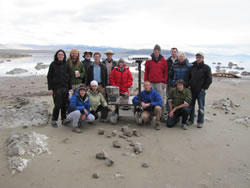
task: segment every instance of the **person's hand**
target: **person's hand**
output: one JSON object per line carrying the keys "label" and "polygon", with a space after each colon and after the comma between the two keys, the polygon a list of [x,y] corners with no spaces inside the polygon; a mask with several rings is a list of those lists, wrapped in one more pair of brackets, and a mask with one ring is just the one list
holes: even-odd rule
{"label": "person's hand", "polygon": [[70,90],[69,91],[73,96],[74,91],[72,89]]}
{"label": "person's hand", "polygon": [[169,115],[170,117],[174,117],[174,112],[175,111],[171,110]]}
{"label": "person's hand", "polygon": [[76,73],[75,76],[76,78],[80,77],[80,73]]}
{"label": "person's hand", "polygon": [[86,114],[83,114],[81,117],[81,119],[82,121],[86,119]]}
{"label": "person's hand", "polygon": [[166,84],[164,83],[162,83],[162,89],[164,90],[166,88]]}
{"label": "person's hand", "polygon": [[85,108],[84,111],[85,115],[88,115],[88,112]]}
{"label": "person's hand", "polygon": [[53,95],[53,90],[49,90],[49,94],[52,95]]}

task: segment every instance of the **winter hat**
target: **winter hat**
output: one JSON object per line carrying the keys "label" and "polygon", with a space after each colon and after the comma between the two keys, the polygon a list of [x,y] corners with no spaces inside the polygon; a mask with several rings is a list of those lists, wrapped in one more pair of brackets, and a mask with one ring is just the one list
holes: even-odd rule
{"label": "winter hat", "polygon": [[203,52],[199,52],[195,55],[198,56],[202,56],[204,59],[204,53]]}
{"label": "winter hat", "polygon": [[82,90],[88,91],[87,90],[87,88],[85,84],[81,84],[79,87],[79,91]]}
{"label": "winter hat", "polygon": [[122,63],[124,64],[125,62],[123,58],[120,58],[118,62],[119,63],[117,64]]}
{"label": "winter hat", "polygon": [[158,50],[161,51],[161,48],[157,43],[154,48],[154,50]]}
{"label": "winter hat", "polygon": [[90,84],[92,86],[98,86],[98,82],[94,80],[92,80]]}

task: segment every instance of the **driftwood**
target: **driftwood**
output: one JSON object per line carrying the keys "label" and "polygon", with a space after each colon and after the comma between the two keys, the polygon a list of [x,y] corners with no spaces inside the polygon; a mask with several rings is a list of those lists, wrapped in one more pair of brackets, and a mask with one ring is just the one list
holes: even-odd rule
{"label": "driftwood", "polygon": [[241,78],[241,77],[235,74],[231,73],[218,72],[216,73],[211,74],[215,77],[220,77],[233,78]]}

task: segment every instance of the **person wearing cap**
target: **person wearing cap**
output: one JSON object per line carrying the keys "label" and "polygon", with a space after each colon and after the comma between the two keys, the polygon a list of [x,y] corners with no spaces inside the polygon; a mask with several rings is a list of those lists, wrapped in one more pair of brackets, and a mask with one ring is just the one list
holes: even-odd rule
{"label": "person wearing cap", "polygon": [[80,125],[82,121],[91,122],[95,120],[95,116],[90,113],[90,104],[89,99],[86,93],[87,92],[87,88],[85,84],[82,84],[77,90],[72,97],[71,97],[69,106],[68,111],[67,119],[68,121],[72,121],[72,131],[77,133],[81,133],[82,132],[80,128],[79,130],[79,123]]}
{"label": "person wearing cap", "polygon": [[106,96],[105,92],[105,88],[108,84],[108,79],[106,66],[101,63],[100,60],[101,56],[100,52],[95,52],[94,55],[94,63],[89,66],[87,73],[87,78],[86,82],[87,86],[90,86],[90,82],[93,80],[96,80],[98,83],[98,90],[104,95],[102,96]]}
{"label": "person wearing cap", "polygon": [[[141,92],[141,107],[143,108],[143,111],[141,115],[141,120],[142,118],[143,123],[147,123],[151,121],[152,120],[152,116],[155,116],[156,118],[155,124],[154,128],[157,130],[160,130],[160,121],[162,110],[162,99],[160,95],[157,91],[153,89],[151,84],[149,81],[145,81],[144,84],[144,91]],[[139,102],[140,102],[139,98],[139,94],[138,94],[132,99],[133,104],[138,105],[140,105]]]}
{"label": "person wearing cap", "polygon": [[60,110],[61,112],[61,116],[62,124],[66,123],[66,107],[68,102],[68,98],[69,92],[73,93],[72,87],[71,76],[71,70],[69,66],[66,62],[66,53],[62,50],[61,49],[56,52],[54,57],[54,61],[50,64],[47,76],[48,88],[49,92],[52,96],[53,97],[54,105],[51,124],[54,128],[58,128],[57,122],[59,114]]}
{"label": "person wearing cap", "polygon": [[108,77],[109,77],[112,71],[117,64],[117,62],[112,59],[112,58],[114,54],[112,50],[107,50],[104,54],[106,55],[106,59],[101,63],[104,64],[106,66]]}
{"label": "person wearing cap", "polygon": [[175,126],[175,125],[178,121],[179,117],[182,117],[182,127],[185,131],[186,130],[188,129],[187,122],[188,117],[190,112],[189,105],[191,101],[191,91],[187,88],[184,87],[185,82],[182,80],[177,80],[176,83],[176,88],[173,88],[170,92],[168,99],[169,110],[170,110],[168,117],[167,123],[167,127],[169,127],[170,128]]}
{"label": "person wearing cap", "polygon": [[118,65],[115,66],[109,77],[109,82],[111,86],[115,86],[119,87],[119,91],[122,97],[126,95],[128,96],[129,92],[129,88],[131,87],[133,82],[133,78],[128,66],[127,66],[122,58],[118,60]]}
{"label": "person wearing cap", "polygon": [[101,118],[100,121],[103,122],[107,122],[108,110],[108,106],[106,101],[104,97],[98,90],[98,85],[97,81],[93,80],[90,84],[90,88],[87,93],[88,96],[90,101],[90,112],[95,116],[95,120],[99,119],[98,118],[98,113],[100,110],[101,114]]}
{"label": "person wearing cap", "polygon": [[176,81],[179,80],[183,80],[184,82],[184,86],[186,87],[188,86],[187,79],[187,73],[189,69],[192,65],[193,64],[190,64],[184,52],[179,52],[178,57],[178,59],[172,66],[169,77],[170,85],[173,88],[177,87],[176,86]]}
{"label": "person wearing cap", "polygon": [[70,55],[67,61],[68,64],[71,69],[72,75],[72,89],[75,90],[79,87],[82,82],[83,79],[85,75],[85,70],[84,66],[80,60],[80,55],[78,50],[76,49],[72,49],[70,53]]}
{"label": "person wearing cap", "polygon": [[91,60],[92,56],[92,52],[90,50],[86,50],[85,52],[84,50],[83,56],[84,60],[82,62],[84,66],[85,70],[85,75],[82,80],[83,81],[81,82],[86,84],[87,76],[87,72],[89,67],[93,62]]}
{"label": "person wearing cap", "polygon": [[202,129],[204,121],[204,116],[205,100],[206,90],[208,89],[212,82],[212,78],[211,69],[208,65],[204,63],[204,53],[200,52],[196,54],[196,61],[192,63],[194,65],[189,69],[187,78],[188,84],[190,87],[192,95],[192,100],[190,106],[191,111],[190,114],[190,118],[188,122],[189,126],[190,125],[194,123],[194,117],[195,107],[196,99],[198,103],[198,110],[197,127]]}
{"label": "person wearing cap", "polygon": [[151,53],[152,59],[153,60],[150,60],[146,61],[145,68],[144,77],[144,81],[149,81],[151,84],[153,89],[154,89],[159,92],[163,101],[164,101],[164,90],[166,86],[168,77],[168,69],[167,64],[165,58],[159,53],[161,53],[161,49],[159,45],[157,43],[154,48],[152,55]]}

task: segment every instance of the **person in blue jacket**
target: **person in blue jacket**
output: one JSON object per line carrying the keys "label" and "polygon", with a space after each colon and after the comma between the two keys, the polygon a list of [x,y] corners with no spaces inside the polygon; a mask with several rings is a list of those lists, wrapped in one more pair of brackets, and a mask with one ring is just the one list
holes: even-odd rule
{"label": "person in blue jacket", "polygon": [[[155,127],[156,130],[160,130],[160,121],[162,109],[162,103],[163,105],[162,99],[160,95],[156,90],[152,89],[151,83],[149,81],[145,81],[144,84],[144,88],[145,90],[141,92],[141,105],[144,111],[142,113],[141,117],[143,122],[146,123],[150,121],[151,118],[152,120],[152,116],[156,116],[156,120]],[[139,105],[139,94],[133,98],[133,104]]]}
{"label": "person in blue jacket", "polygon": [[72,131],[77,133],[81,133],[82,132],[81,129],[78,128],[78,123],[82,121],[84,121],[91,122],[95,120],[95,116],[90,113],[90,103],[88,98],[86,94],[87,90],[87,88],[85,84],[82,84],[72,97],[71,97],[68,111],[69,113],[67,116],[67,120],[72,121]]}

